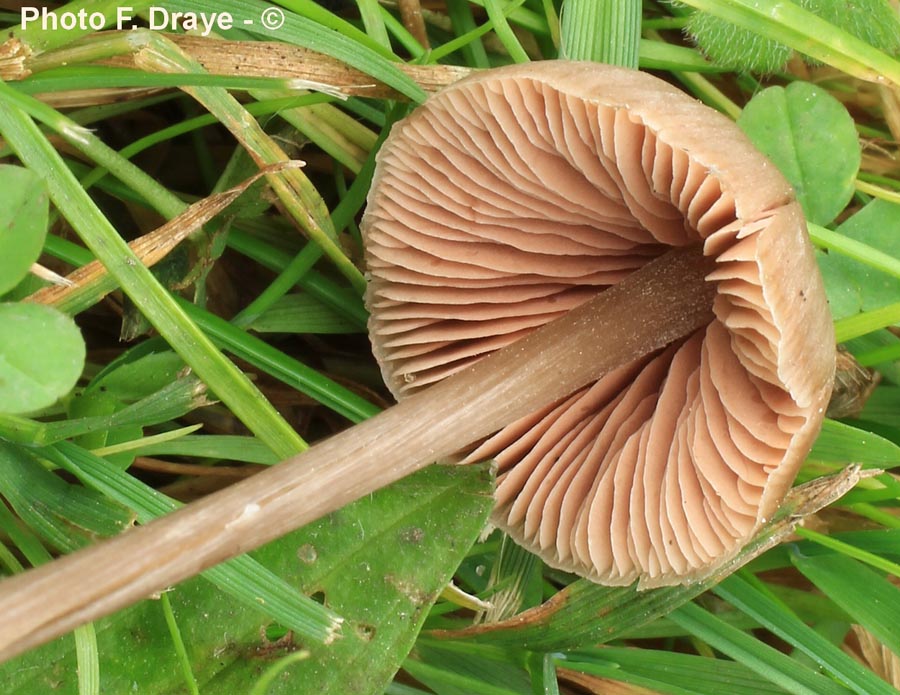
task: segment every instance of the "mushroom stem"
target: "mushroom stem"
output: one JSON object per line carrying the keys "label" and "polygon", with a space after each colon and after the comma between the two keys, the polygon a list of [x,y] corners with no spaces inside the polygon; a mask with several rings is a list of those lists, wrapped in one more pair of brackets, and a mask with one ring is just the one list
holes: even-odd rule
{"label": "mushroom stem", "polygon": [[0,662],[90,621],[103,616],[300,527],[495,432],[507,424],[565,396],[608,371],[684,337],[712,320],[713,283],[704,279],[713,266],[698,247],[669,252],[561,318],[370,419],[270,469],[136,529],[0,583]]}

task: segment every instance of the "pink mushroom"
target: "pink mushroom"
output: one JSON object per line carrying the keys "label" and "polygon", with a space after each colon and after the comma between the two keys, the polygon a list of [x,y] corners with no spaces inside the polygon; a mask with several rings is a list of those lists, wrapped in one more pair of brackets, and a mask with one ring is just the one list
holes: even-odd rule
{"label": "pink mushroom", "polygon": [[[471,76],[443,90],[395,127],[381,150],[363,227],[370,278],[371,340],[387,384],[399,400],[421,391],[578,306],[671,249],[698,246],[714,266],[704,281],[716,289],[709,320],[684,338],[623,363],[594,382],[501,429],[464,455],[465,462],[494,458],[499,464],[495,523],[551,565],[609,584],[665,585],[697,577],[734,555],[781,503],[817,433],[831,392],[835,337],[799,205],[786,181],[731,121],[649,74],[602,65],[553,61],[497,69]],[[612,326],[583,346],[583,360],[606,352],[621,335]],[[675,310],[681,300],[678,290],[666,299]]]}

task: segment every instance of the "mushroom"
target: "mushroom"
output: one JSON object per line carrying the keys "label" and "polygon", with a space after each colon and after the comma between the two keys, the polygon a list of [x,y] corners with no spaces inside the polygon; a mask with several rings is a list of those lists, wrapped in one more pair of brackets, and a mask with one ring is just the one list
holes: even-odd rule
{"label": "mushroom", "polygon": [[731,122],[652,76],[591,63],[549,62],[485,71],[447,88],[396,127],[382,149],[363,226],[371,275],[372,346],[400,403],[282,463],[148,524],[0,583],[0,661],[291,531],[437,460],[494,458],[500,463],[496,522],[551,564],[612,585],[639,580],[646,586],[693,580],[731,557],[780,503],[819,427],[831,388],[835,340],[802,216],[788,185]]}
{"label": "mushroom", "polygon": [[[702,282],[714,283],[713,315],[706,324],[662,349],[648,349],[588,385],[504,427],[462,457],[464,462],[494,458],[499,466],[494,523],[551,565],[608,584],[666,585],[698,577],[733,556],[780,504],[818,431],[830,395],[835,356],[832,326],[800,209],[787,182],[731,121],[650,75],[609,66],[554,61],[515,66],[477,74],[448,87],[394,128],[381,150],[363,226],[369,272],[370,335],[387,384],[399,399],[422,390],[566,313],[670,249],[699,246],[715,266]],[[612,325],[582,346],[585,360],[606,352],[622,337]],[[674,311],[686,286],[667,299]],[[647,342],[662,326],[650,324]]]}

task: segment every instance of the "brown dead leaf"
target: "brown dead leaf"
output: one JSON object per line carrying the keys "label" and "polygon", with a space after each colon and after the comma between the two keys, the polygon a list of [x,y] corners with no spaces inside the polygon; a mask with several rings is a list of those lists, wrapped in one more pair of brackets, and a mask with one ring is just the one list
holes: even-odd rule
{"label": "brown dead leaf", "polygon": [[[264,175],[276,173],[282,170],[302,166],[302,162],[293,160],[263,167],[252,176],[228,190],[211,195],[192,204],[179,215],[151,232],[132,241],[128,244],[145,266],[151,267],[167,256],[170,252],[199,228],[226,208],[250,186]],[[24,300],[49,305],[58,305],[75,293],[86,293],[108,275],[106,269],[99,261],[93,261],[73,271],[64,279],[70,284],[57,284],[43,288]]]}

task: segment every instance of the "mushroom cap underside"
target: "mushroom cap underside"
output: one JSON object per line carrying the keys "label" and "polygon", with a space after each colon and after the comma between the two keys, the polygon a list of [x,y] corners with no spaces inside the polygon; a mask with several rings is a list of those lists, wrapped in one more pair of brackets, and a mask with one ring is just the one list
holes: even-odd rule
{"label": "mushroom cap underside", "polygon": [[717,265],[706,281],[717,283],[713,322],[680,342],[617,369],[566,398],[504,428],[469,452],[466,460],[496,459],[499,466],[495,522],[550,564],[606,584],[671,585],[703,574],[735,554],[781,503],[819,428],[830,393],[834,361],[833,329],[800,209],[787,182],[731,121],[660,80],[640,72],[590,63],[550,61],[484,71],[444,89],[394,128],[381,150],[363,224],[369,273],[370,337],[387,383],[398,399],[424,388],[556,318],[671,248],[699,243]]}

